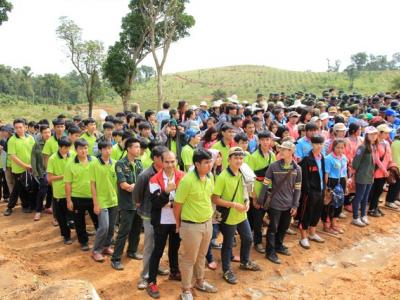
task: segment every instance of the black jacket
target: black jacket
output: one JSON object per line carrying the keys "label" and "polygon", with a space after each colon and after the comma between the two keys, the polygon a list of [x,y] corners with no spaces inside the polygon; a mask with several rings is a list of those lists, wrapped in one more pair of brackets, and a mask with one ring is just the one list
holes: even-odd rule
{"label": "black jacket", "polygon": [[321,188],[321,180],[317,163],[314,156],[311,150],[310,153],[299,163],[301,167],[302,171],[302,192],[306,194],[311,194],[316,192],[319,193],[324,192],[326,187],[324,179],[325,173],[325,164],[323,154],[321,160],[321,164],[323,175],[322,182],[323,180],[322,189]]}

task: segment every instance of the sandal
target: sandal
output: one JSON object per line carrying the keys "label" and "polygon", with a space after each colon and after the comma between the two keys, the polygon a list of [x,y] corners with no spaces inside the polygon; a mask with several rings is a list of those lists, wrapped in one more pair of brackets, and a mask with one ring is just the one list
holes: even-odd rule
{"label": "sandal", "polygon": [[216,270],[218,266],[218,264],[214,261],[213,261],[209,263],[208,262],[207,267],[212,270]]}
{"label": "sandal", "polygon": [[344,230],[337,226],[332,226],[331,228],[335,231],[340,234],[343,234],[344,232]]}
{"label": "sandal", "polygon": [[332,228],[330,227],[324,227],[323,230],[325,232],[336,235],[339,233]]}

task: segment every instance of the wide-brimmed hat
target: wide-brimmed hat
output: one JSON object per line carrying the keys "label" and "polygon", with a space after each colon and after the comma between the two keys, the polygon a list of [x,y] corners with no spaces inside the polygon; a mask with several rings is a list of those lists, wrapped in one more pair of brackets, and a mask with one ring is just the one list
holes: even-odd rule
{"label": "wide-brimmed hat", "polygon": [[277,148],[278,150],[285,149],[287,149],[293,151],[295,150],[295,144],[291,141],[285,141],[280,144],[280,146],[278,143]]}
{"label": "wide-brimmed hat", "polygon": [[376,129],[380,132],[391,133],[393,129],[386,124],[382,124],[378,126],[377,127]]}

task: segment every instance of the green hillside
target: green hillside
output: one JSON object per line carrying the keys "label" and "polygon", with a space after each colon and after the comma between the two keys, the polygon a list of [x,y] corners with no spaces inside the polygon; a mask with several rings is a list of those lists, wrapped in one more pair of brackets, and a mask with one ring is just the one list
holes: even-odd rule
{"label": "green hillside", "polygon": [[[289,71],[262,66],[254,66],[244,65],[191,71],[166,75],[164,77],[164,88],[165,98],[174,103],[179,99],[183,99],[196,103],[202,100],[210,100],[212,92],[218,89],[226,91],[228,95],[237,94],[239,99],[253,100],[257,92],[261,92],[267,95],[271,92],[294,92],[299,90],[313,92],[319,95],[322,90],[334,87],[339,89],[348,90],[349,82],[345,73],[309,72],[303,72]],[[356,79],[354,84],[355,90],[364,94],[369,94],[379,91],[386,91],[391,89],[393,78],[400,76],[400,71],[375,71],[371,72],[363,72],[360,77]],[[145,108],[151,107],[155,107],[157,95],[156,80],[153,79],[145,83],[137,85],[133,94],[133,101],[138,102]]]}

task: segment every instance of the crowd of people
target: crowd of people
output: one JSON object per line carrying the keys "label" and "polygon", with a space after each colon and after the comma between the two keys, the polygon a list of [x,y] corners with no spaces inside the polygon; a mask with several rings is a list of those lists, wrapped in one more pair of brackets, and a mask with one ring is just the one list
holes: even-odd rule
{"label": "crowd of people", "polygon": [[[215,249],[219,249],[223,279],[232,284],[239,282],[231,263],[239,263],[239,269],[246,271],[261,271],[260,266],[249,257],[252,247],[273,263],[280,264],[282,256],[292,255],[284,242],[286,234],[300,233],[299,246],[309,250],[314,243],[325,243],[317,224],[323,222],[323,232],[329,235],[345,234],[343,223],[347,213],[352,214],[351,224],[358,227],[369,226],[372,217],[377,218],[385,216],[379,205],[385,190],[384,206],[391,210],[400,211],[399,191],[400,143],[399,94],[380,93],[370,96],[348,95],[334,89],[322,92],[322,97],[299,92],[293,95],[273,93],[267,98],[259,93],[255,102],[239,101],[237,96],[215,101],[209,106],[205,101],[193,106],[182,100],[174,110],[166,101],[161,111],[121,112],[106,117],[99,130],[95,119],[76,116],[71,121],[61,114],[50,123],[46,118],[37,122],[21,118],[0,127],[1,166],[0,173],[1,198],[8,204],[3,216],[15,215],[13,210],[20,198],[23,213],[35,212],[33,221],[40,221],[43,213],[53,214],[53,226],[58,226],[65,245],[73,244],[72,231],[76,234],[81,251],[89,251],[95,262],[104,262],[107,256],[111,256],[111,268],[123,271],[122,259],[127,241],[126,256],[144,262],[137,286],[154,298],[160,298],[157,275],[168,275],[170,280],[182,281],[182,300],[193,299],[192,288],[209,293],[217,293],[217,287],[204,279],[205,267],[216,271]],[[159,267],[168,240],[169,271]],[[96,232],[87,231],[86,222],[90,218]],[[138,250],[141,234],[144,239],[143,255]],[[240,238],[239,256],[233,253]],[[93,244],[89,246],[90,235],[95,235]],[[263,244],[263,228],[267,228]]]}

